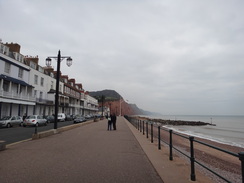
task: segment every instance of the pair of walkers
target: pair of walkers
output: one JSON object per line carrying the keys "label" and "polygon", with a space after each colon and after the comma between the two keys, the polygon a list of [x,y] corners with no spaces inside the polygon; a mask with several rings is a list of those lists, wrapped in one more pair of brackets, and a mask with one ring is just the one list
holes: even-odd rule
{"label": "pair of walkers", "polygon": [[108,130],[112,130],[112,126],[114,131],[115,129],[116,131],[116,121],[117,119],[115,114],[111,114],[113,115],[107,116],[108,122]]}

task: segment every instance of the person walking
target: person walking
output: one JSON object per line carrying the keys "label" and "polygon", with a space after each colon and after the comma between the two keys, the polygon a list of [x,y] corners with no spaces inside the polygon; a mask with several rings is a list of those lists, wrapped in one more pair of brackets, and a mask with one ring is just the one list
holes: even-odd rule
{"label": "person walking", "polygon": [[108,115],[106,117],[108,121],[108,129],[106,130],[112,130],[112,126],[111,115],[106,114]]}
{"label": "person walking", "polygon": [[27,116],[25,112],[22,119],[23,119],[23,122],[25,120]]}
{"label": "person walking", "polygon": [[117,119],[115,114],[114,112],[112,116],[111,114],[111,119],[114,131],[115,129],[116,131],[116,121]]}

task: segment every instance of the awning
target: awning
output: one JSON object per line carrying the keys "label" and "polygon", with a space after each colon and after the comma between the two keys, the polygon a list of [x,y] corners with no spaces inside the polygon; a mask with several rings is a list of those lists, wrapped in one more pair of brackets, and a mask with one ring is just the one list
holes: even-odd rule
{"label": "awning", "polygon": [[21,80],[19,80],[15,78],[5,75],[1,74],[0,77],[0,79],[3,79],[11,82],[25,86],[33,87],[34,86],[30,85],[27,83]]}

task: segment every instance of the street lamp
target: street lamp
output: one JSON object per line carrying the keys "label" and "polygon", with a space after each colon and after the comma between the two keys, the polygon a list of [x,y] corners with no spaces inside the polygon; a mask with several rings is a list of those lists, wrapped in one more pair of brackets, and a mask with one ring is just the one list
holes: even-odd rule
{"label": "street lamp", "polygon": [[52,56],[47,58],[46,60],[46,64],[49,68],[51,65],[51,58],[53,58],[57,60],[57,66],[56,83],[56,87],[55,104],[55,114],[54,129],[57,129],[58,113],[59,97],[59,88],[60,72],[60,64],[62,60],[66,58],[67,62],[67,66],[71,67],[70,66],[72,65],[72,61],[71,57],[67,56],[62,56],[61,58],[61,54],[59,49],[58,54],[58,56],[56,57]]}
{"label": "street lamp", "polygon": [[[120,97],[120,115],[120,117],[122,112],[122,108],[121,104],[126,101],[123,100],[123,98]],[[125,100],[127,101],[129,100]],[[122,99],[122,102],[121,100]]]}

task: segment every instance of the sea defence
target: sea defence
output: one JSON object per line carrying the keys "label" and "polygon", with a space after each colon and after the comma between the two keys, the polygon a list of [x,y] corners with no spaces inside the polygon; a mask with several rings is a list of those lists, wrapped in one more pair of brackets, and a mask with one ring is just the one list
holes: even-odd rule
{"label": "sea defence", "polygon": [[171,120],[159,119],[155,119],[143,117],[139,117],[139,116],[137,117],[133,117],[136,119],[142,120],[155,122],[159,123],[163,125],[184,125],[195,126],[199,126],[210,125],[215,126],[215,124],[199,121],[191,121],[175,120]]}

